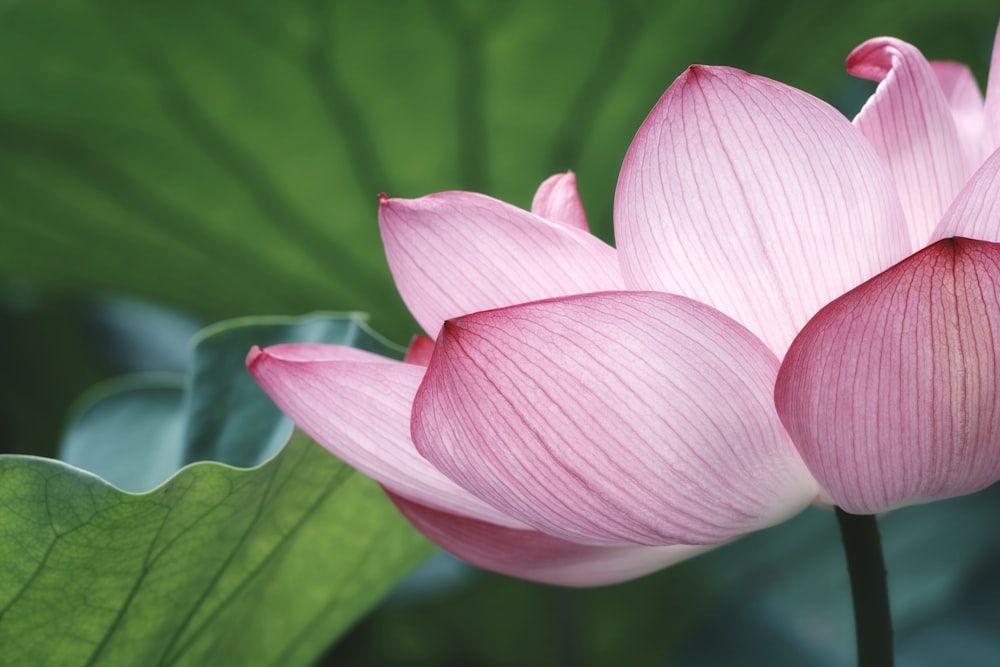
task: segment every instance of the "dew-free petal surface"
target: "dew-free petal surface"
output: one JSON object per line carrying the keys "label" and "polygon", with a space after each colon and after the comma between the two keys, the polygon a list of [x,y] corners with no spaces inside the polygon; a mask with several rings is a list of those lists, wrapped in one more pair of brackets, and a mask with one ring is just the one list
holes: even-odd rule
{"label": "dew-free petal surface", "polygon": [[680,545],[659,547],[628,546],[624,547],[591,546],[565,541],[536,531],[508,528],[435,510],[389,493],[390,497],[406,518],[426,536],[444,549],[462,560],[482,568],[524,579],[563,586],[598,586],[629,580],[663,568],[704,552],[712,547]]}
{"label": "dew-free petal surface", "polygon": [[588,233],[564,224],[551,221],[495,199],[475,193],[446,192],[411,200],[382,198],[379,219],[388,262],[401,297],[424,331],[434,339],[445,319],[472,312],[563,295],[624,288],[615,249]]}
{"label": "dew-free petal surface", "polygon": [[883,165],[858,131],[835,109],[810,95],[771,80],[729,68],[692,66],[671,85],[641,126],[625,158],[615,197],[616,239],[628,287],[679,293],[709,304],[748,327],[780,356],[802,325],[825,303],[901,259],[910,251],[899,201]]}
{"label": "dew-free petal surface", "polygon": [[407,363],[415,364],[423,366],[427,366],[433,352],[434,345],[434,341],[426,336],[417,334],[413,337],[410,344],[407,349],[404,360]]}
{"label": "dew-free petal surface", "polygon": [[398,494],[443,510],[514,526],[520,524],[457,486],[417,453],[409,436],[410,407],[425,370],[422,366],[399,362],[342,346],[291,344],[252,350],[246,361],[250,372],[275,403],[303,430],[338,457]]}
{"label": "dew-free petal surface", "polygon": [[989,157],[966,184],[944,216],[932,236],[932,240],[936,241],[954,236],[959,236],[1000,243],[1000,150]]}
{"label": "dew-free petal surface", "polygon": [[984,136],[985,121],[984,110],[984,99],[977,82],[969,67],[962,63],[951,61],[931,61],[931,66],[948,102],[965,156],[969,174],[973,173],[980,165],[986,155],[986,144]]}
{"label": "dew-free petal surface", "polygon": [[888,36],[865,41],[848,56],[846,66],[850,74],[880,82],[876,91],[854,119],[854,124],[869,141],[888,166],[895,182],[907,221],[913,250],[922,248],[942,216],[976,165],[969,165],[950,104],[932,67],[916,47]]}
{"label": "dew-free petal surface", "polygon": [[548,220],[561,223],[585,231],[590,231],[583,206],[578,193],[576,177],[572,171],[554,175],[544,181],[537,190],[532,202],[531,209],[532,213]]}
{"label": "dew-free petal surface", "polygon": [[660,293],[617,292],[574,296],[479,313],[447,322],[414,403],[412,434],[419,451],[458,483],[496,507],[542,531],[567,540],[599,544],[711,544],[783,520],[809,503],[817,490],[776,417],[771,399],[778,359],[746,329],[707,306],[682,297]]}
{"label": "dew-free petal surface", "polygon": [[996,482],[1000,475],[1000,245],[961,238],[941,240],[828,305],[803,330],[785,357],[776,386],[776,405],[784,423],[813,474],[835,502],[849,512],[874,514],[907,505],[970,493]]}

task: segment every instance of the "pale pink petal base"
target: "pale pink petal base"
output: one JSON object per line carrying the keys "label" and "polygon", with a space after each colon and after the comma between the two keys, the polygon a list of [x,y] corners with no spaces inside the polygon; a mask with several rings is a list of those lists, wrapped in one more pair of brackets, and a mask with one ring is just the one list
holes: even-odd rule
{"label": "pale pink petal base", "polygon": [[849,55],[846,65],[851,74],[880,82],[878,88],[854,120],[854,124],[870,142],[892,173],[908,224],[912,248],[917,249],[926,245],[932,231],[974,168],[967,160],[951,108],[934,70],[918,49],[898,39],[882,37],[864,42]]}
{"label": "pale pink petal base", "polygon": [[425,370],[422,366],[398,362],[366,352],[343,346],[311,344],[289,344],[251,350],[247,358],[247,366],[254,378],[277,405],[300,428],[342,460],[401,495],[446,511],[455,512],[510,526],[522,525],[458,487],[418,454],[409,437],[410,410],[414,396]]}
{"label": "pale pink petal base", "polygon": [[885,168],[866,141],[839,112],[811,95],[771,80],[728,68],[692,66],[674,82],[644,121],[625,158],[615,197],[616,239],[628,288],[658,290],[685,295],[712,306],[748,327],[780,357],[799,329],[822,305],[905,257],[911,250],[900,203]]}
{"label": "pale pink petal base", "polygon": [[429,539],[461,560],[488,570],[528,580],[562,586],[585,587],[612,584],[642,576],[707,551],[713,547],[680,545],[663,547],[608,547],[588,546],[565,541],[534,531],[513,529],[440,512],[389,493],[390,497],[405,517]]}
{"label": "pale pink petal base", "polygon": [[831,303],[804,328],[787,353],[777,380],[775,399],[779,414],[811,471],[839,506],[852,513],[879,513],[903,506],[975,492],[1000,478],[1000,245],[954,237],[936,243]]}
{"label": "pale pink petal base", "polygon": [[445,192],[413,200],[382,198],[378,217],[387,258],[396,285],[407,307],[427,334],[434,338],[445,319],[472,312],[562,295],[623,288],[616,250],[588,233],[560,222],[553,222],[490,197],[466,192]]}
{"label": "pale pink petal base", "polygon": [[660,293],[620,292],[576,296],[488,311],[449,321],[443,329],[413,409],[413,439],[420,452],[459,484],[497,508],[546,533],[577,543],[650,545],[718,543],[786,519],[808,505],[817,490],[779,422],[771,398],[778,364],[774,355],[746,329],[711,308],[682,297]]}

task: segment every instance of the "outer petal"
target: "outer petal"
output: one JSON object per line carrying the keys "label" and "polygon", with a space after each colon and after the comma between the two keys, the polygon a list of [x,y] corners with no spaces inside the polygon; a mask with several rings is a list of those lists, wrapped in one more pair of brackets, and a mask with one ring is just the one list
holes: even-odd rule
{"label": "outer petal", "polygon": [[855,49],[847,58],[847,69],[851,74],[881,82],[878,88],[854,120],[854,124],[865,135],[888,166],[894,178],[907,220],[913,250],[922,247],[974,167],[967,162],[951,108],[931,65],[915,47],[898,39],[883,37],[867,41]]}
{"label": "outer petal", "polygon": [[955,123],[966,160],[968,174],[974,172],[981,164],[985,156],[986,143],[984,136],[985,121],[984,110],[984,100],[974,76],[969,68],[964,64],[951,61],[931,61],[931,66],[946,97]]}
{"label": "outer petal", "polygon": [[934,241],[955,236],[961,236],[1000,243],[1000,166],[1000,150],[991,155],[973,176],[948,210],[932,237]]}
{"label": "outer petal", "polygon": [[426,336],[417,334],[413,337],[405,355],[404,362],[414,364],[426,367],[428,364],[432,355],[434,346],[434,341]]}
{"label": "outer petal", "polygon": [[680,545],[661,547],[611,547],[589,546],[561,540],[536,531],[512,529],[437,511],[389,493],[390,497],[407,519],[431,540],[460,559],[485,569],[529,580],[565,586],[598,586],[629,580],[663,568],[706,551],[712,547]]}
{"label": "outer petal", "polygon": [[458,487],[418,454],[409,437],[411,402],[426,369],[418,365],[400,363],[369,353],[341,346],[310,344],[292,344],[252,349],[247,359],[247,366],[255,379],[284,413],[314,439],[346,462],[398,494],[439,509],[510,526],[523,526]]}
{"label": "outer petal", "polygon": [[781,521],[808,504],[817,490],[778,421],[771,398],[778,363],[774,355],[748,331],[711,308],[682,297],[660,293],[620,292],[574,296],[475,314],[446,323],[414,405],[412,434],[418,449],[441,470],[492,505],[548,534],[572,541],[599,544],[711,544]]}
{"label": "outer petal", "polygon": [[988,155],[1000,148],[1000,27],[999,25],[993,47],[987,85],[984,108],[985,118],[985,149],[984,154]]}
{"label": "outer petal", "polygon": [[586,232],[544,219],[510,205],[482,195],[463,192],[446,192],[413,200],[381,199],[379,219],[388,262],[402,299],[425,331],[434,338],[444,320],[471,312],[562,295],[621,288],[623,284],[614,249]]}
{"label": "outer petal", "polygon": [[828,305],[808,324],[790,348],[777,379],[776,403],[781,418],[813,473],[837,503],[849,512],[868,513],[974,492],[1000,479],[1000,255],[1000,245],[958,238],[939,241]]}
{"label": "outer petal", "polygon": [[589,233],[589,228],[582,203],[578,193],[575,175],[572,171],[552,176],[545,180],[538,189],[532,202],[531,213],[554,222],[558,222]]}
{"label": "outer petal", "polygon": [[617,245],[628,285],[682,294],[712,305],[749,328],[781,356],[800,327],[826,302],[903,258],[911,250],[897,196],[880,161],[857,130],[833,108],[807,94],[773,81],[728,68],[694,66],[680,76],[661,98],[639,130],[627,154],[618,183],[615,202]]}

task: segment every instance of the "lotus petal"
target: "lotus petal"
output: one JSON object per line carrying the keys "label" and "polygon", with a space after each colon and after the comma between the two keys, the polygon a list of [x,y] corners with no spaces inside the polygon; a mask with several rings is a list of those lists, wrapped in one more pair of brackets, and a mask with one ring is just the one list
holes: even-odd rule
{"label": "lotus petal", "polygon": [[934,70],[918,49],[898,39],[883,37],[866,41],[855,49],[847,58],[847,69],[851,74],[880,82],[876,91],[855,118],[854,123],[889,167],[899,193],[908,225],[913,250],[923,247],[943,214],[972,172],[967,160],[951,108]]}
{"label": "lotus petal", "polygon": [[882,163],[856,129],[838,111],[810,95],[774,81],[729,68],[692,66],[672,84],[641,126],[625,158],[615,198],[616,237],[624,275],[630,288],[658,290],[685,295],[714,307],[746,326],[781,356],[801,326],[828,301],[905,257],[911,248],[898,198]]}
{"label": "lotus petal", "polygon": [[775,397],[778,413],[811,471],[838,505],[852,513],[873,514],[908,505],[970,493],[1000,480],[1000,244],[960,238],[950,238],[935,243],[829,304],[806,326],[790,348],[778,376]]}
{"label": "lotus petal", "polygon": [[471,312],[569,294],[623,288],[615,250],[587,232],[547,219],[483,195],[463,192],[446,192],[413,200],[381,199],[379,219],[388,262],[398,289],[410,311],[427,334],[434,338],[445,319]]}
{"label": "lotus petal", "polygon": [[986,144],[984,138],[985,121],[983,97],[975,78],[968,66],[952,61],[932,61],[931,66],[947,99],[966,159],[967,173],[971,174],[980,166],[985,156]]}
{"label": "lotus petal", "polygon": [[562,174],[557,174],[545,180],[538,189],[532,202],[531,213],[554,222],[558,222],[589,233],[589,227],[578,192],[575,175],[572,171]]}
{"label": "lotus petal", "polygon": [[255,379],[282,411],[315,440],[346,462],[398,494],[438,509],[509,526],[524,527],[520,523],[461,489],[418,454],[409,437],[410,408],[425,369],[418,365],[402,363],[348,347],[316,344],[286,344],[251,350],[246,364]]}
{"label": "lotus petal", "polygon": [[987,159],[958,195],[932,235],[932,240],[936,241],[955,236],[960,236],[1000,243],[1000,163],[1000,150]]}
{"label": "lotus petal", "polygon": [[478,313],[446,322],[414,404],[412,435],[419,451],[456,482],[491,505],[550,535],[587,544],[713,544],[783,520],[808,505],[817,490],[776,417],[771,399],[778,360],[754,335],[716,310],[682,297],[660,293],[617,292],[568,297]]}
{"label": "lotus petal", "polygon": [[620,582],[641,576],[707,551],[712,547],[682,545],[659,547],[612,547],[590,546],[566,541],[535,531],[514,529],[445,513],[401,498],[390,493],[390,497],[406,518],[431,540],[461,560],[486,569],[524,579],[563,586],[597,586]]}

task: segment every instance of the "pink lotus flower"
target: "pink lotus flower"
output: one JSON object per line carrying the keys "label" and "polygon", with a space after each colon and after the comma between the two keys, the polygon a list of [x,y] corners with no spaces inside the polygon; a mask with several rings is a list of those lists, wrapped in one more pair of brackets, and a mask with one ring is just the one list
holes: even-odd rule
{"label": "pink lotus flower", "polygon": [[[598,585],[640,576],[797,513],[823,490],[849,509],[881,508],[970,490],[998,477],[995,422],[997,300],[991,292],[1000,274],[1000,256],[994,245],[946,238],[960,234],[993,241],[1000,231],[993,212],[1000,158],[993,156],[968,183],[925,200],[927,184],[938,186],[938,143],[963,152],[955,167],[969,170],[972,158],[955,125],[944,141],[937,126],[911,118],[928,89],[896,99],[901,62],[896,63],[854,126],[820,99],[770,80],[727,68],[692,66],[671,85],[640,128],[624,160],[615,199],[616,250],[589,234],[572,173],[543,182],[529,212],[482,195],[451,191],[414,200],[381,199],[379,219],[389,265],[404,301],[430,338],[417,338],[404,364],[342,346],[288,345],[252,350],[247,363],[257,381],[299,426],[338,456],[380,482],[405,516],[434,542],[475,565],[520,577],[565,585]],[[914,145],[929,144],[927,156],[910,165],[895,115],[913,122]],[[963,102],[933,86],[951,120],[966,110]],[[913,216],[930,217],[948,196],[956,200],[937,228]],[[890,40],[856,62],[876,63],[903,43]],[[897,265],[930,239],[947,239]],[[779,375],[780,360],[801,331]]]}

